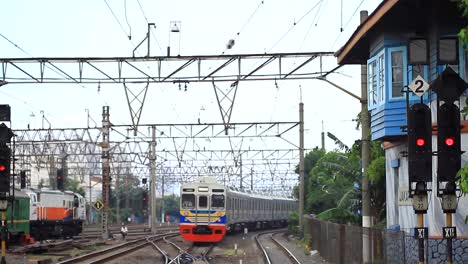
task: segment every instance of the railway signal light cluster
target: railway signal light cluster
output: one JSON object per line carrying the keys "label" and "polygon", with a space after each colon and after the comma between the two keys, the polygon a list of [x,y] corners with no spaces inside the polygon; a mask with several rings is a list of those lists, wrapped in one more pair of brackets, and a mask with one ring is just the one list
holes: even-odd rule
{"label": "railway signal light cluster", "polygon": [[145,189],[142,194],[142,204],[144,210],[147,207],[148,203],[148,193]]}
{"label": "railway signal light cluster", "polygon": [[25,189],[26,187],[26,171],[22,170],[20,172],[20,187],[21,189]]}
{"label": "railway signal light cluster", "polygon": [[64,176],[63,169],[57,169],[57,179],[56,177],[57,183],[57,189],[61,191],[65,190],[64,189]]}
{"label": "railway signal light cluster", "polygon": [[11,176],[10,172],[11,152],[10,148],[4,143],[0,143],[0,193],[9,193],[10,189],[10,180]]}
{"label": "railway signal light cluster", "polygon": [[418,103],[410,106],[408,113],[408,158],[409,176],[410,182],[428,182],[432,180],[432,133],[431,112],[428,106],[422,103]]}
{"label": "railway signal light cluster", "polygon": [[444,103],[439,107],[437,117],[438,115],[438,120],[437,155],[438,165],[437,172],[438,182],[455,182],[455,177],[461,166],[461,154],[460,117],[460,110],[454,103]]}

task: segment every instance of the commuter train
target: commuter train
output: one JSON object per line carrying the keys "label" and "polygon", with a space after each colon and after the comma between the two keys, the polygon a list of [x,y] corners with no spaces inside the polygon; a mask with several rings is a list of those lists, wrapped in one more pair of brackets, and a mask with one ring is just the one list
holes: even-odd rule
{"label": "commuter train", "polygon": [[36,241],[55,238],[65,238],[77,235],[82,232],[82,226],[83,222],[86,218],[85,199],[80,194],[69,191],[62,192],[57,190],[39,189],[16,190],[14,193],[14,201],[10,202],[7,211],[7,224],[9,241],[25,244],[32,243]]}
{"label": "commuter train", "polygon": [[287,225],[289,215],[293,212],[297,210],[298,202],[294,199],[267,196],[256,194],[237,191],[224,186],[220,184],[213,177],[201,177],[195,182],[185,184],[181,186],[180,220],[179,229],[184,240],[196,242],[218,242],[222,240],[226,233],[245,229],[257,229],[279,227],[283,227]]}

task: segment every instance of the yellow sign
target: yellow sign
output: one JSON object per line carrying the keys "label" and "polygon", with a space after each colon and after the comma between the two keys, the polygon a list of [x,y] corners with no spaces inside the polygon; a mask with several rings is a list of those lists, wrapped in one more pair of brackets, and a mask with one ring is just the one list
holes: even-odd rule
{"label": "yellow sign", "polygon": [[99,200],[97,200],[93,205],[93,206],[96,210],[100,211],[104,206],[103,202]]}

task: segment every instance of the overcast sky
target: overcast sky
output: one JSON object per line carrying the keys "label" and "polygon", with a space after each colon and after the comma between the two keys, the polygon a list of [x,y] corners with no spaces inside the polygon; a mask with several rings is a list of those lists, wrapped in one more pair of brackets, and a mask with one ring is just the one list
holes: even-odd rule
{"label": "overcast sky", "polygon": [[[78,1],[48,0],[40,1],[31,0],[27,1],[2,1],[0,21],[0,58],[27,57],[86,57],[131,56],[133,48],[145,37],[148,22],[157,24],[151,35],[151,54],[155,56],[166,55],[166,47],[170,44],[173,53],[182,55],[219,54],[225,51],[229,54],[336,51],[344,44],[359,24],[359,10],[368,10],[370,14],[381,1],[377,0],[321,0],[260,1],[248,0],[227,1],[221,0],[176,0],[170,1],[130,0],[82,0]],[[360,131],[356,130],[354,120],[361,109],[357,100],[321,81],[286,81],[278,82],[264,81],[240,83],[232,118],[234,122],[299,121],[298,106],[302,86],[302,100],[305,105],[306,149],[319,146],[323,120],[325,131],[332,133],[349,145],[360,138]],[[68,84],[64,85],[42,84],[32,85],[8,84],[0,88],[0,104],[9,104],[12,109],[12,128],[41,128],[43,123],[42,114],[51,124],[52,128],[86,127],[87,110],[100,127],[102,106],[110,106],[111,121],[115,124],[132,124],[125,96],[123,85],[84,85]],[[151,84],[141,118],[141,123],[196,123],[198,118],[205,122],[222,122],[211,84],[190,83],[186,92],[171,84]],[[346,66],[339,70],[340,74],[332,74],[328,78],[359,96],[360,92],[359,67]],[[170,21],[180,21],[180,33],[170,33]],[[236,40],[233,49],[225,50],[229,38]],[[138,51],[141,56],[146,55],[146,43]],[[326,61],[332,68],[336,63],[336,58]],[[327,140],[327,150],[334,148],[331,141]]]}

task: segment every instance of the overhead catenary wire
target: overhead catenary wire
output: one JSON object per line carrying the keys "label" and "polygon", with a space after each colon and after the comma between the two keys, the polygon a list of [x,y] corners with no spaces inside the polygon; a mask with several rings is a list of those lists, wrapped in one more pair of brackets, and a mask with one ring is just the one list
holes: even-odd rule
{"label": "overhead catenary wire", "polygon": [[[241,28],[237,33],[235,37],[233,38],[234,42],[239,37],[241,33],[244,29],[249,23],[260,8],[260,7],[264,5],[264,0],[262,0],[258,5],[254,11],[247,20]],[[227,50],[228,48],[226,47],[222,53],[223,55]]]}
{"label": "overhead catenary wire", "polygon": [[112,14],[115,19],[120,26],[120,27],[125,34],[127,37],[128,35],[128,34],[121,23],[120,24],[120,20],[117,17],[108,3],[107,0],[104,0],[104,1],[106,4],[109,10]]}
{"label": "overhead catenary wire", "polygon": [[[33,56],[14,42],[7,37],[1,33],[0,34],[1,38],[2,37],[15,47],[21,51],[28,56],[32,58],[34,58],[34,56]],[[20,101],[34,109],[39,110],[38,108],[34,107],[26,101],[13,96],[3,92],[5,94],[19,101]],[[45,66],[52,71],[57,74],[67,79],[70,79],[62,73],[53,68],[46,64]],[[88,89],[90,89],[82,84],[76,84],[83,88]],[[100,97],[104,102],[107,106],[108,105],[107,101],[104,98]],[[55,118],[53,115],[49,114],[48,115]]]}
{"label": "overhead catenary wire", "polygon": [[344,27],[342,26],[339,33],[331,46],[331,49],[333,49],[336,44],[342,33],[346,28],[347,26],[355,15],[356,13],[364,2],[366,0],[361,0],[360,4],[357,7],[351,16],[348,20]]}
{"label": "overhead catenary wire", "polygon": [[127,0],[124,0],[124,4],[125,16],[126,22],[129,28],[129,33],[128,37],[130,40],[132,36],[131,32],[132,32],[131,26],[128,20],[127,13]]}
{"label": "overhead catenary wire", "polygon": [[[160,44],[153,31],[155,29],[152,27],[151,26],[150,31],[151,35],[156,42],[158,46],[160,51],[161,51],[161,54],[163,54],[163,51]],[[140,0],[137,0],[137,2],[142,13],[145,20],[148,24],[150,23],[148,19],[140,2]]]}
{"label": "overhead catenary wire", "polygon": [[295,19],[294,22],[292,26],[287,30],[285,34],[283,34],[280,38],[267,52],[269,52],[274,48],[290,33],[294,27],[298,24],[309,14],[324,0],[319,0],[316,4],[303,15],[296,23]]}
{"label": "overhead catenary wire", "polygon": [[311,30],[314,25],[317,26],[318,21],[320,12],[322,7],[323,0],[321,2],[320,0],[320,5],[309,27],[304,37],[300,47],[299,48],[299,52],[301,52],[307,38]]}

